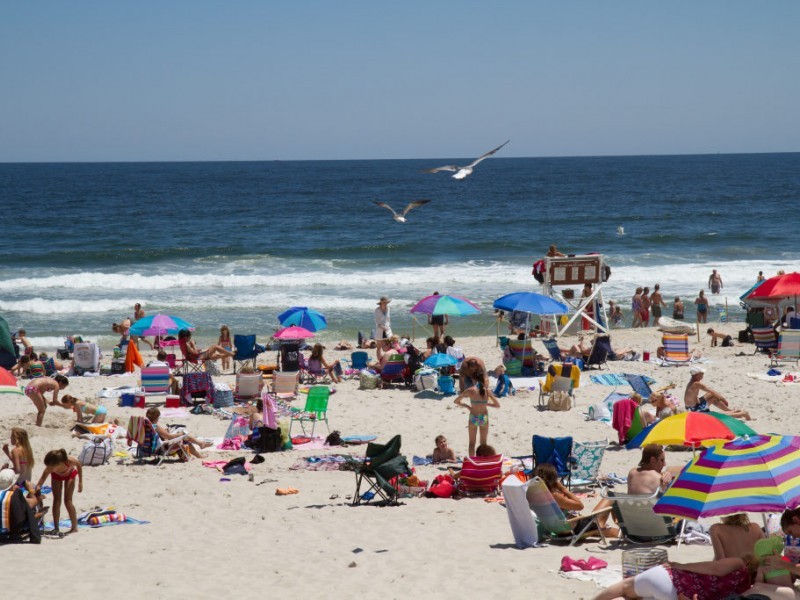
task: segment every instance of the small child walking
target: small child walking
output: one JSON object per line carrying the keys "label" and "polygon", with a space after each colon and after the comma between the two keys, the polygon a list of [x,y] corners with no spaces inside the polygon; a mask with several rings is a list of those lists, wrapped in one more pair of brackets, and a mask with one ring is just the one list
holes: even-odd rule
{"label": "small child walking", "polygon": [[61,504],[62,499],[71,521],[71,528],[68,533],[76,533],[78,529],[77,513],[73,501],[73,497],[75,490],[75,480],[78,480],[77,489],[78,493],[82,493],[83,485],[83,478],[82,467],[78,459],[68,455],[65,449],[50,450],[44,458],[45,469],[36,486],[36,492],[40,491],[43,484],[49,475],[51,479],[51,485],[53,493],[53,504],[52,511],[54,522],[54,533],[58,534]]}
{"label": "small child walking", "polygon": [[32,476],[34,461],[33,453],[31,448],[27,431],[22,428],[14,427],[11,431],[10,442],[13,448],[9,450],[9,444],[3,444],[3,450],[10,460],[10,465],[7,462],[2,468],[12,467],[17,476],[16,485],[23,487],[26,481],[32,481]]}

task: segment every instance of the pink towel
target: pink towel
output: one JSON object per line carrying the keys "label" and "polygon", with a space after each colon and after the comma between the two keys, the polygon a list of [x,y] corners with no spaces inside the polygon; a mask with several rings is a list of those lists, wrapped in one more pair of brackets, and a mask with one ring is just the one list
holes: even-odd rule
{"label": "pink towel", "polygon": [[625,435],[631,425],[635,411],[638,407],[636,402],[629,398],[625,398],[615,403],[613,407],[612,426],[618,433],[619,444],[623,445],[626,441]]}
{"label": "pink towel", "polygon": [[235,437],[231,438],[224,439],[222,443],[215,447],[220,450],[240,450],[242,446],[242,439],[236,435]]}
{"label": "pink towel", "polygon": [[271,429],[277,429],[276,412],[276,406],[273,397],[265,391],[262,396],[263,408],[263,422]]}

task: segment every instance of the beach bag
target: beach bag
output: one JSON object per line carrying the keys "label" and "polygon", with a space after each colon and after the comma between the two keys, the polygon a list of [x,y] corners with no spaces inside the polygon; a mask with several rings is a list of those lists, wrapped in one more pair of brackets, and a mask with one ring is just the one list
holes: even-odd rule
{"label": "beach bag", "polygon": [[753,343],[753,339],[752,332],[746,329],[738,332],[738,343]]}
{"label": "beach bag", "polygon": [[110,438],[98,436],[91,440],[87,441],[80,453],[78,459],[82,466],[95,466],[105,464],[109,462],[113,449]]}
{"label": "beach bag", "polygon": [[419,392],[436,389],[438,380],[438,375],[435,370],[429,369],[421,369],[414,374],[413,383],[414,389]]}
{"label": "beach bag", "polygon": [[588,410],[588,414],[589,420],[606,421],[610,421],[612,417],[609,407],[607,402],[603,402],[590,406]]}
{"label": "beach bag", "polygon": [[367,390],[376,389],[380,387],[380,376],[366,371],[362,371],[359,377],[360,377],[359,390]]}
{"label": "beach bag", "polygon": [[224,383],[214,383],[215,391],[213,404],[214,408],[224,408],[232,406],[234,403],[233,393],[229,385]]}
{"label": "beach bag", "polygon": [[569,411],[571,408],[571,398],[567,392],[559,390],[552,392],[548,400],[548,410],[553,411]]}
{"label": "beach bag", "polygon": [[246,445],[251,448],[257,453],[267,453],[280,451],[282,447],[281,432],[281,428],[273,429],[265,426],[261,426],[254,429]]}
{"label": "beach bag", "polygon": [[443,474],[435,477],[428,488],[427,495],[430,497],[449,498],[454,495],[456,488],[454,480],[452,476]]}

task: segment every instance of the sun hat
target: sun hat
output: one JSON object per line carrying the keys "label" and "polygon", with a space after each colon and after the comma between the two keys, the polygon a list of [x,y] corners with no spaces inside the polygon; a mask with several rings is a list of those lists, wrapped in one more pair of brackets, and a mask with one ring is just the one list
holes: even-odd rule
{"label": "sun hat", "polygon": [[16,472],[12,469],[8,468],[0,471],[0,491],[5,491],[11,488],[14,484],[17,478]]}
{"label": "sun hat", "polygon": [[382,296],[378,302],[377,304],[379,305],[382,303],[390,303],[391,301],[391,299],[385,296]]}
{"label": "sun hat", "polygon": [[697,366],[693,366],[689,371],[691,376],[692,375],[703,374],[706,372],[704,368]]}

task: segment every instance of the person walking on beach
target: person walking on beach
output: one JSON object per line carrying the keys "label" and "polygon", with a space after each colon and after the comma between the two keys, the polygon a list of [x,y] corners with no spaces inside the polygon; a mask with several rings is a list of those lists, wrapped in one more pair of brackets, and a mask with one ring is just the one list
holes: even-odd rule
{"label": "person walking on beach", "polygon": [[685,316],[684,313],[684,305],[679,296],[675,298],[673,305],[673,319],[679,320],[683,320]]}
{"label": "person walking on beach", "polygon": [[709,277],[708,286],[712,294],[716,294],[720,293],[721,289],[723,288],[723,284],[721,276],[716,269],[713,269],[711,274]]}
{"label": "person walking on beach", "polygon": [[[475,456],[476,437],[480,430],[480,445],[487,444],[489,425],[488,407],[500,408],[500,403],[484,383],[486,375],[483,371],[475,372],[476,383],[459,394],[454,401],[456,405],[469,410],[468,427],[469,439],[468,456]],[[469,399],[470,405],[462,403],[465,398]]]}
{"label": "person walking on beach", "polygon": [[656,283],[652,294],[650,295],[651,307],[651,311],[654,325],[658,325],[658,320],[662,315],[662,308],[667,308],[667,306],[663,299],[660,289],[660,284]]}
{"label": "person walking on beach", "polygon": [[704,295],[704,291],[700,290],[697,298],[695,299],[694,304],[696,305],[697,315],[697,323],[706,323],[707,321],[708,309],[709,305],[708,300]]}
{"label": "person walking on beach", "polygon": [[375,328],[375,339],[378,340],[392,337],[390,309],[389,305],[391,299],[383,295],[378,302],[378,305],[374,312]]}
{"label": "person walking on beach", "polygon": [[642,314],[641,319],[642,323],[642,327],[649,327],[650,311],[651,304],[650,291],[649,287],[644,287],[641,297],[642,303]]}
{"label": "person walking on beach", "polygon": [[643,306],[642,301],[642,295],[643,289],[639,286],[636,290],[631,302],[632,318],[632,328],[641,327],[642,325],[642,310]]}
{"label": "person walking on beach", "polygon": [[59,374],[53,378],[47,377],[38,378],[32,381],[26,386],[24,391],[26,396],[32,401],[37,410],[36,425],[41,427],[48,403],[44,394],[47,392],[53,392],[49,404],[54,405],[62,406],[58,401],[58,394],[68,386],[69,382],[68,378]]}

